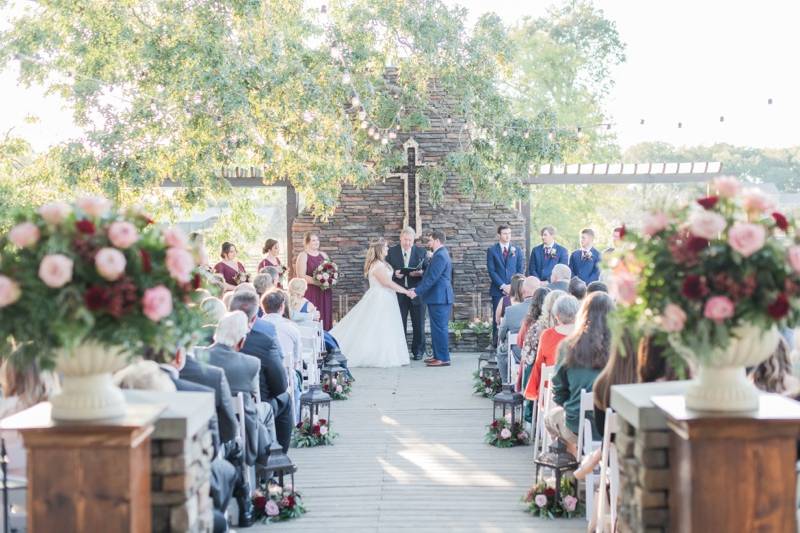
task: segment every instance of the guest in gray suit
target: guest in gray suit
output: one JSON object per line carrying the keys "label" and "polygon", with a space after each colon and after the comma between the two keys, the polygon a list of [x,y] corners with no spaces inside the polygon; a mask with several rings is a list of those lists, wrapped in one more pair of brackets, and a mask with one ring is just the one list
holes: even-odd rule
{"label": "guest in gray suit", "polygon": [[569,291],[569,284],[572,276],[572,272],[568,265],[558,264],[553,269],[548,287],[552,290],[561,290],[568,293]]}
{"label": "guest in gray suit", "polygon": [[[522,323],[528,312],[533,294],[539,286],[539,281],[536,277],[530,276],[524,280],[521,290],[523,301],[517,304],[512,305],[506,308],[505,313],[499,327],[498,334],[497,363],[501,371],[501,375],[505,376],[508,363],[508,355],[506,351],[506,340],[509,333],[518,333]],[[518,363],[520,358],[521,348],[518,344],[513,347],[514,357]]]}
{"label": "guest in gray suit", "polygon": [[[265,464],[269,453],[269,446],[274,439],[269,436],[274,433],[274,422],[272,418],[272,410],[268,403],[258,405],[259,395],[259,372],[261,365],[259,359],[239,352],[244,343],[249,327],[246,315],[240,311],[232,311],[224,315],[217,326],[214,337],[215,343],[198,353],[199,359],[222,369],[225,373],[232,395],[243,393],[244,399],[246,444],[245,451],[245,459],[248,466],[256,463]],[[272,432],[268,432],[268,425],[272,425]]]}

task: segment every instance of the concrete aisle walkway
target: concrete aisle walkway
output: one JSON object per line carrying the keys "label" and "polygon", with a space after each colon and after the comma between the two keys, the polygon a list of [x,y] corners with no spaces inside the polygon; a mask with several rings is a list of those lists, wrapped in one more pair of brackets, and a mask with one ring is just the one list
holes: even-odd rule
{"label": "concrete aisle walkway", "polygon": [[292,531],[315,532],[337,531],[366,532],[412,531],[416,533],[457,531],[524,532],[586,531],[585,520],[540,520],[525,513],[520,499],[532,483],[533,469],[531,446],[497,449],[482,442],[491,414],[491,401],[471,394],[471,375],[476,366],[476,354],[457,354],[450,368],[426,368],[420,361],[399,369],[354,369],[356,382],[350,399],[333,403],[333,428],[339,435],[334,446],[290,450],[290,455],[299,468],[295,481],[310,512],[298,520],[255,527],[239,531],[264,532]]}

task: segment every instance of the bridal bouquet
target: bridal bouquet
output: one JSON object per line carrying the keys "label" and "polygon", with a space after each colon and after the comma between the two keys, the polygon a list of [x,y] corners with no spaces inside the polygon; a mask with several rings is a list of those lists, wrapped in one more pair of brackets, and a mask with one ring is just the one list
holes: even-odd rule
{"label": "bridal bouquet", "polygon": [[321,290],[330,290],[338,281],[338,267],[335,263],[328,259],[326,259],[315,269],[313,278],[319,283]]}
{"label": "bridal bouquet", "polygon": [[16,224],[6,235],[0,236],[0,357],[13,353],[24,361],[35,361],[45,368],[52,367],[59,352],[87,343],[116,348],[127,354],[142,354],[147,348],[155,352],[173,354],[177,346],[189,346],[202,322],[198,307],[192,306],[192,292],[202,284],[186,236],[177,228],[158,228],[145,214],[133,209],[117,211],[106,198],[85,196],[72,203],[54,202],[35,209],[23,209],[15,214]]}

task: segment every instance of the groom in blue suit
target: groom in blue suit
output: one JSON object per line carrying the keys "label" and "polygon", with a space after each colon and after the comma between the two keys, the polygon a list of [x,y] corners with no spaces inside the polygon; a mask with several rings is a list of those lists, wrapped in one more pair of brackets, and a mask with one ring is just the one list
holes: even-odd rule
{"label": "groom in blue suit", "polygon": [[507,225],[501,225],[497,227],[498,243],[487,249],[487,269],[491,280],[490,293],[492,304],[492,320],[493,324],[492,337],[492,346],[497,347],[497,335],[496,310],[500,301],[510,290],[511,277],[515,274],[524,272],[524,263],[523,250],[511,244],[511,228]]}
{"label": "groom in blue suit", "polygon": [[434,356],[426,361],[427,366],[450,366],[450,358],[448,342],[449,329],[448,324],[454,299],[452,285],[452,263],[448,252],[444,245],[446,239],[443,231],[435,230],[430,233],[428,248],[434,253],[419,285],[410,291],[412,298],[421,297],[427,305],[431,328],[431,342]]}
{"label": "groom in blue suit", "polygon": [[555,265],[561,263],[568,265],[569,259],[569,255],[567,249],[555,242],[556,229],[552,226],[544,226],[541,231],[542,244],[534,247],[531,253],[528,268],[528,275],[538,277],[542,282],[549,283],[550,281],[551,273]]}

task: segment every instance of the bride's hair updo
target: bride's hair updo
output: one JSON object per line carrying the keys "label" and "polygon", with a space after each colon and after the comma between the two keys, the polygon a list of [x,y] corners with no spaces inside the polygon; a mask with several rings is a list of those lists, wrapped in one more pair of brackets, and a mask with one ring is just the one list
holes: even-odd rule
{"label": "bride's hair updo", "polygon": [[364,276],[368,277],[371,267],[377,262],[382,262],[384,258],[385,239],[381,238],[377,241],[371,243],[367,251],[364,268]]}

